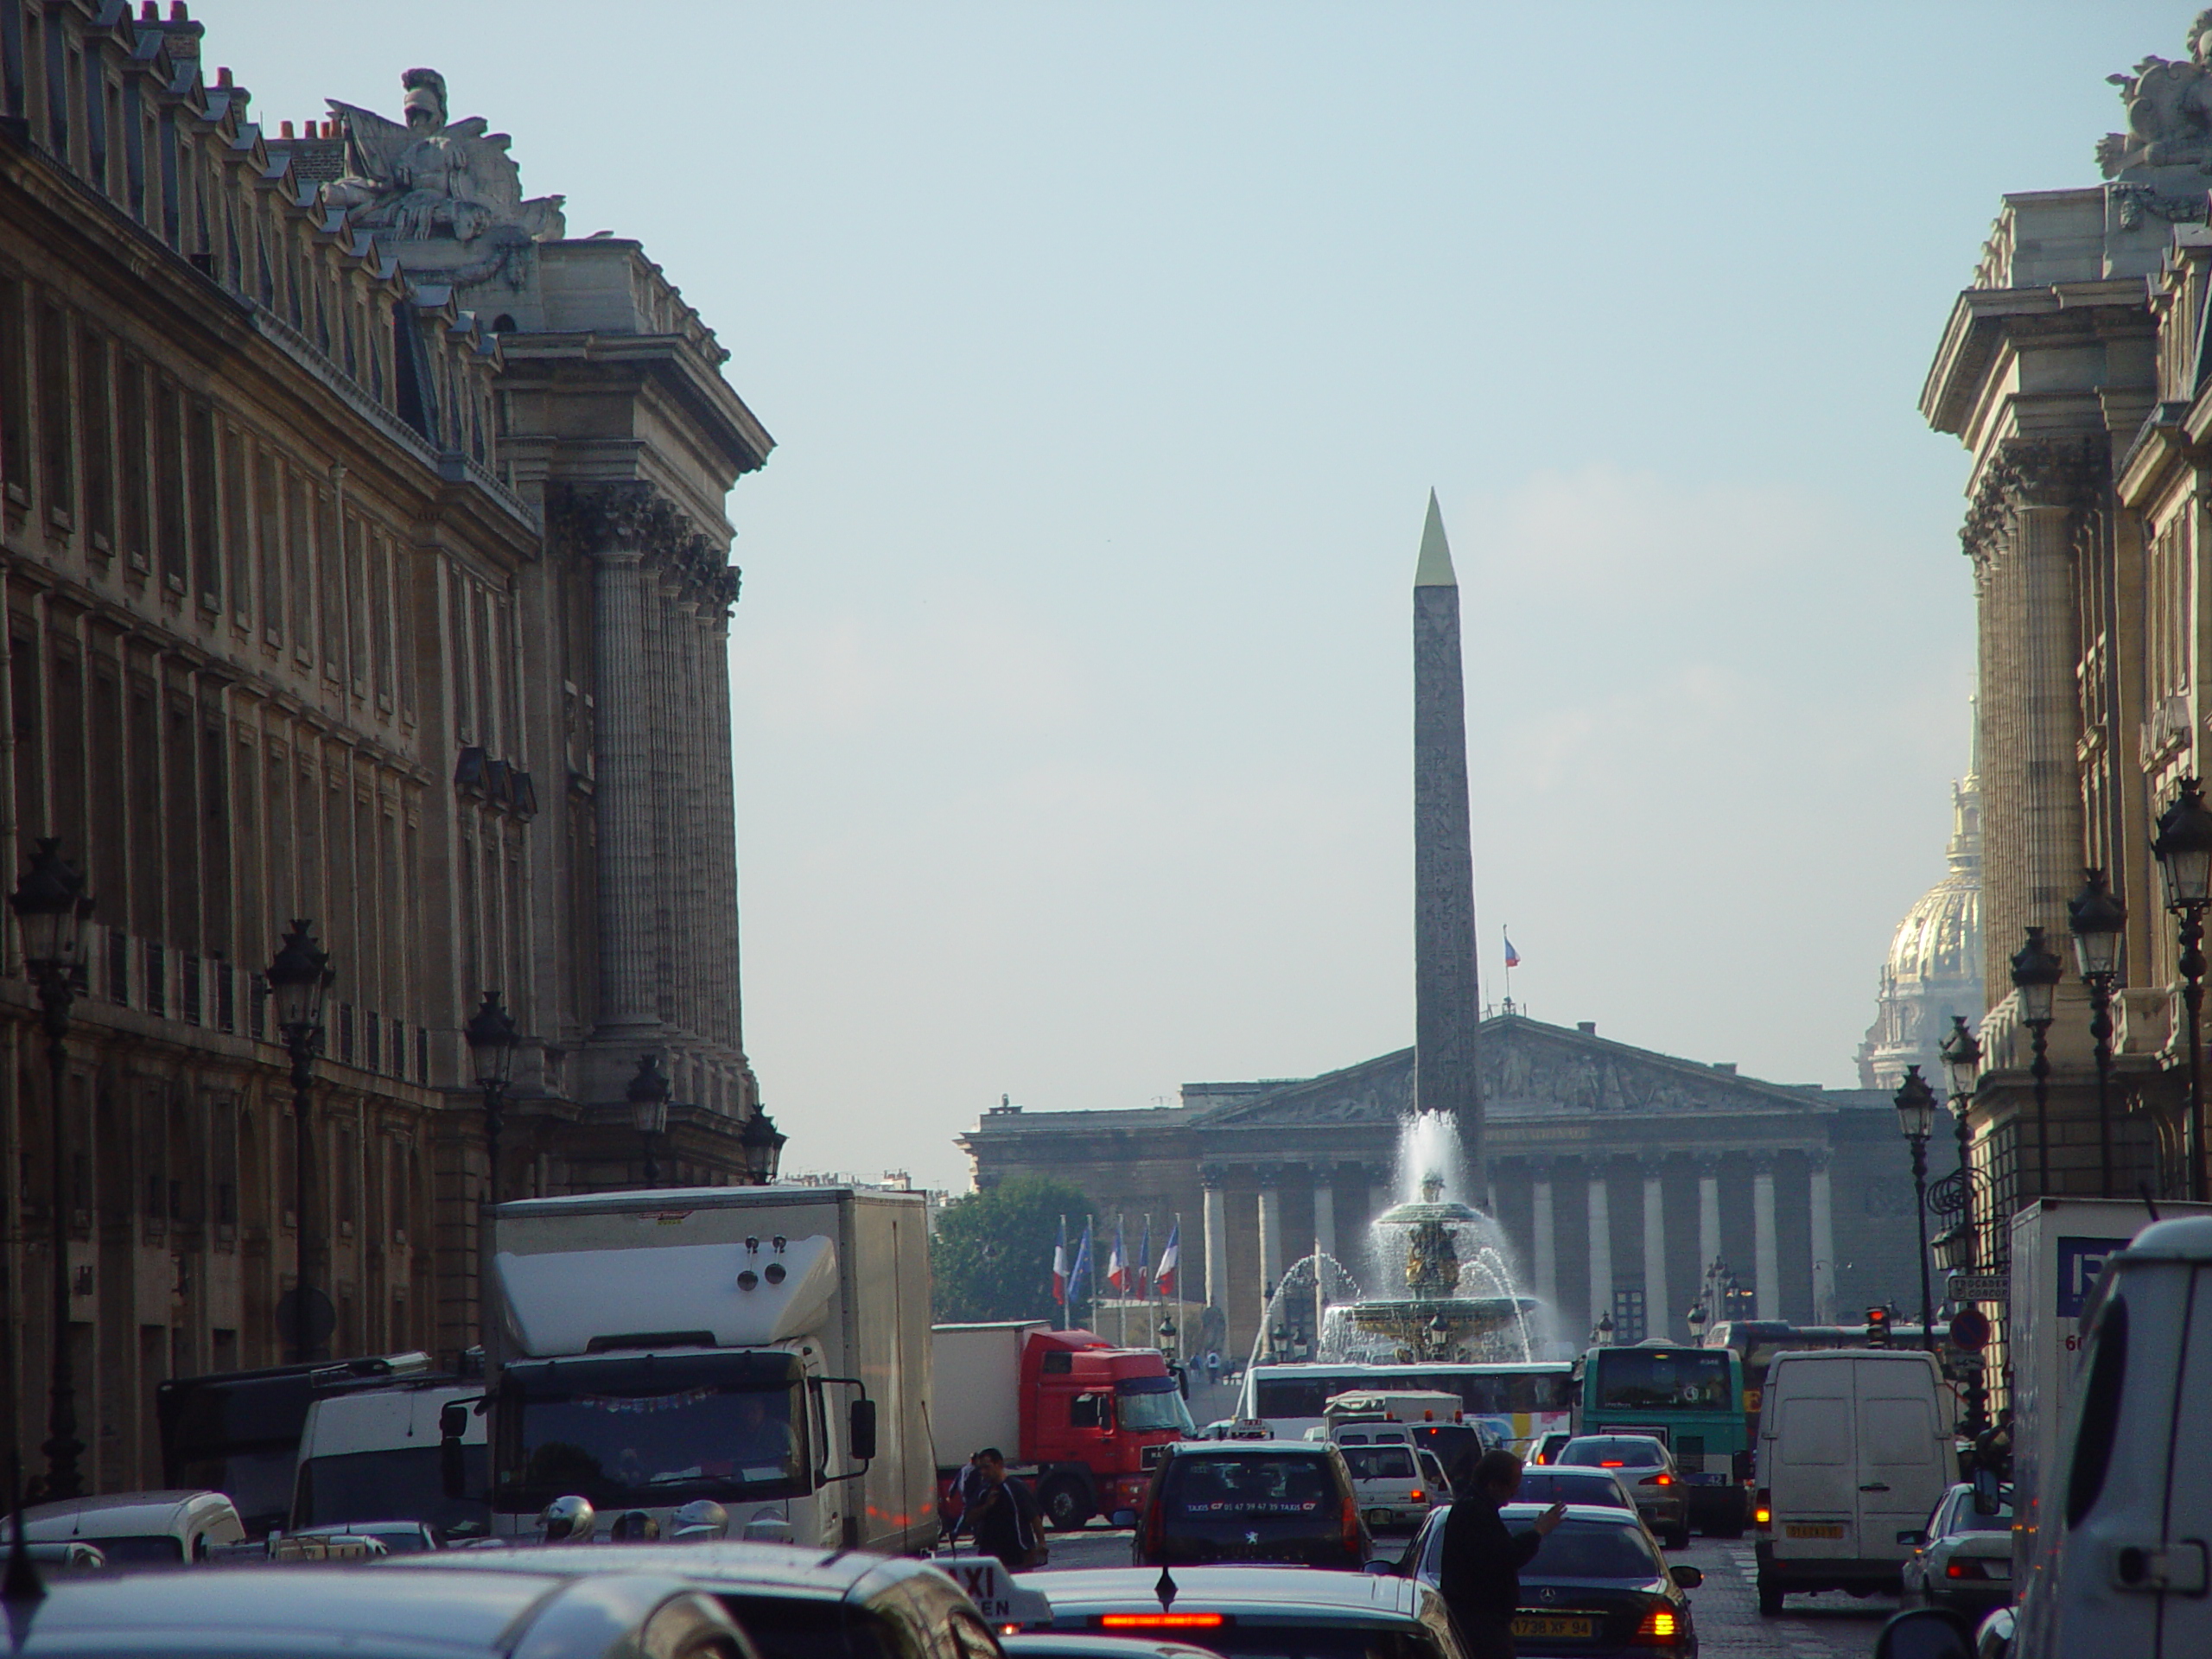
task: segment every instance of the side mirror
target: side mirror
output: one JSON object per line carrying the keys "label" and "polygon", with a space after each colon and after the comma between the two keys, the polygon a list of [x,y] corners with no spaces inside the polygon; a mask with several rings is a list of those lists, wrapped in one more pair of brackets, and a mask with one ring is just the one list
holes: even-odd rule
{"label": "side mirror", "polygon": [[1884,1626],[1874,1650],[1875,1659],[1974,1659],[1973,1628],[1962,1616],[1947,1608],[1925,1608],[1898,1613]]}
{"label": "side mirror", "polygon": [[1368,1576],[1396,1576],[1397,1570],[1395,1563],[1384,1559],[1375,1559],[1365,1562],[1363,1570]]}
{"label": "side mirror", "polygon": [[1701,1570],[1696,1567],[1686,1565],[1675,1565],[1669,1568],[1671,1580],[1678,1586],[1684,1589],[1695,1589],[1704,1582]]}
{"label": "side mirror", "polygon": [[1901,1545],[1914,1548],[1924,1546],[1928,1541],[1928,1536],[1923,1529],[1904,1529],[1896,1533],[1896,1541]]}
{"label": "side mirror", "polygon": [[1116,1529],[1133,1529],[1136,1524],[1138,1518],[1136,1511],[1130,1509],[1120,1509],[1113,1511],[1110,1516],[1110,1523]]}
{"label": "side mirror", "polygon": [[462,1500],[471,1497],[467,1489],[467,1475],[461,1438],[467,1423],[468,1414],[467,1405],[454,1402],[440,1408],[440,1470],[443,1495],[449,1500]]}
{"label": "side mirror", "polygon": [[2000,1513],[2004,1506],[2003,1489],[1996,1470],[1986,1467],[1977,1467],[1973,1480],[1974,1491],[1973,1497],[1974,1512],[1979,1516],[1988,1516]]}
{"label": "side mirror", "polygon": [[859,1398],[850,1403],[849,1414],[849,1446],[850,1456],[857,1462],[871,1461],[877,1454],[877,1414],[875,1402],[867,1398]]}

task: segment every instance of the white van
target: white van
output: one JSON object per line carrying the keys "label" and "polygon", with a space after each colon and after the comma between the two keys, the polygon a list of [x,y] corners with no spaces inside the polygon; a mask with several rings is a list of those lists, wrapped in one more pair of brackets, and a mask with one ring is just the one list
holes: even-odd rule
{"label": "white van", "polygon": [[1448,1500],[1449,1491],[1434,1489],[1421,1471],[1412,1427],[1379,1417],[1332,1422],[1324,1433],[1342,1453],[1352,1479],[1355,1497],[1371,1529],[1378,1531],[1398,1528],[1418,1528],[1433,1504]]}
{"label": "white van", "polygon": [[2082,1312],[2082,1367],[2061,1421],[2055,1469],[2050,1470],[2012,1653],[2019,1659],[2091,1653],[2170,1659],[2212,1652],[2212,1217],[2195,1217],[2152,1224],[2109,1261],[2103,1280]]}
{"label": "white van", "polygon": [[[483,1385],[443,1382],[322,1395],[309,1407],[302,1436],[289,1532],[331,1533],[353,1523],[415,1522],[429,1525],[441,1545],[488,1534],[488,1462]],[[446,1495],[442,1461],[441,1414],[444,1407],[456,1402],[468,1413],[461,1440],[467,1497]]]}
{"label": "white van", "polygon": [[1778,1614],[1785,1593],[1838,1589],[1859,1593],[1899,1592],[1903,1562],[1910,1548],[1897,1535],[1919,1528],[1955,1478],[1953,1403],[1934,1355],[1917,1350],[1863,1349],[1782,1353],[1770,1364],[1762,1402],[1754,1512],[1758,1590],[1762,1613]]}
{"label": "white van", "polygon": [[213,1551],[245,1541],[245,1530],[230,1498],[213,1491],[168,1490],[104,1495],[35,1505],[21,1511],[26,1541],[35,1544],[83,1543],[100,1550],[109,1568],[205,1563]]}

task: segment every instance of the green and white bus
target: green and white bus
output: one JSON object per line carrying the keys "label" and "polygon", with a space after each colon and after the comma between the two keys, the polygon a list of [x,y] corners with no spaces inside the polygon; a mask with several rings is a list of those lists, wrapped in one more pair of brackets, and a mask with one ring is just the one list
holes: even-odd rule
{"label": "green and white bus", "polygon": [[1650,1341],[1632,1346],[1590,1348],[1578,1363],[1577,1434],[1635,1433],[1656,1435],[1669,1446],[1685,1489],[1688,1523],[1712,1536],[1740,1537],[1750,1518],[1751,1471],[1741,1359],[1730,1350]]}

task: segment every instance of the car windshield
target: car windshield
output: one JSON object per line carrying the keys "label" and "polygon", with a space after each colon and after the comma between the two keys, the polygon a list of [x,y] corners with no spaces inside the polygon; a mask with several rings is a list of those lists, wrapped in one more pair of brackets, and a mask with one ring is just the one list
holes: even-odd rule
{"label": "car windshield", "polygon": [[1595,1357],[1597,1397],[1599,1407],[1623,1409],[1708,1408],[1729,1406],[1729,1354],[1708,1350],[1645,1350],[1631,1348],[1600,1351]]}
{"label": "car windshield", "polygon": [[[1533,1559],[1520,1569],[1522,1579],[1555,1579],[1647,1580],[1665,1576],[1665,1569],[1641,1528],[1624,1522],[1618,1525],[1569,1519],[1544,1538]],[[1533,1515],[1507,1518],[1508,1530],[1520,1531],[1535,1518]]]}
{"label": "car windshield", "polygon": [[1195,1439],[1197,1431],[1179,1391],[1170,1383],[1166,1388],[1117,1391],[1115,1403],[1122,1429],[1132,1432],[1173,1430]]}
{"label": "car windshield", "polygon": [[[421,1521],[443,1531],[480,1535],[487,1530],[488,1508],[482,1500],[488,1476],[487,1447],[480,1444],[461,1446],[465,1492],[474,1497],[448,1497],[444,1491],[441,1448],[435,1443],[409,1450],[392,1449],[308,1459],[300,1465],[292,1529],[327,1529],[354,1522],[405,1520]],[[404,1547],[386,1539],[395,1550]]]}
{"label": "car windshield", "polygon": [[1411,1450],[1402,1446],[1347,1446],[1341,1449],[1353,1478],[1412,1480],[1417,1476]]}
{"label": "car windshield", "polygon": [[1961,1501],[1949,1529],[1955,1533],[1994,1533],[2009,1532],[2013,1525],[2010,1503],[2001,1504],[1996,1515],[1976,1514],[1970,1497]]}
{"label": "car windshield", "polygon": [[1643,1437],[1585,1437],[1570,1440],[1558,1454],[1557,1463],[1567,1465],[1643,1468],[1664,1466],[1667,1455],[1656,1441]]}
{"label": "car windshield", "polygon": [[1272,1455],[1262,1457],[1209,1456],[1179,1459],[1169,1471],[1160,1498],[1171,1516],[1197,1522],[1268,1518],[1295,1521],[1327,1514],[1337,1490],[1325,1456]]}
{"label": "car windshield", "polygon": [[507,1368],[506,1385],[522,1408],[504,1414],[498,1486],[502,1508],[532,1510],[562,1494],[580,1494],[602,1508],[675,1504],[696,1497],[772,1497],[804,1491],[809,1476],[803,1388],[779,1359],[752,1355],[594,1363],[588,1360]]}
{"label": "car windshield", "polygon": [[163,1534],[112,1536],[84,1536],[70,1541],[91,1545],[102,1551],[109,1567],[174,1565],[184,1560],[181,1541]]}
{"label": "car windshield", "polygon": [[1624,1495],[1617,1481],[1610,1474],[1547,1467],[1525,1470],[1516,1496],[1520,1501],[1547,1503],[1560,1502],[1619,1508],[1624,1504]]}

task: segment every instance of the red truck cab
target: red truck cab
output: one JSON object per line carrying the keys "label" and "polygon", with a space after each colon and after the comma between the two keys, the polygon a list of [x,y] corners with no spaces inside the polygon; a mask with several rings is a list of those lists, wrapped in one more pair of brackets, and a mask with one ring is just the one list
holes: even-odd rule
{"label": "red truck cab", "polygon": [[1095,1516],[1135,1509],[1162,1448],[1194,1433],[1179,1383],[1160,1350],[1120,1347],[1087,1330],[1056,1330],[1042,1320],[934,1326],[931,1421],[940,1477],[948,1486],[969,1456],[986,1446],[997,1446],[1033,1485],[1050,1526],[1063,1530],[1081,1527]]}

